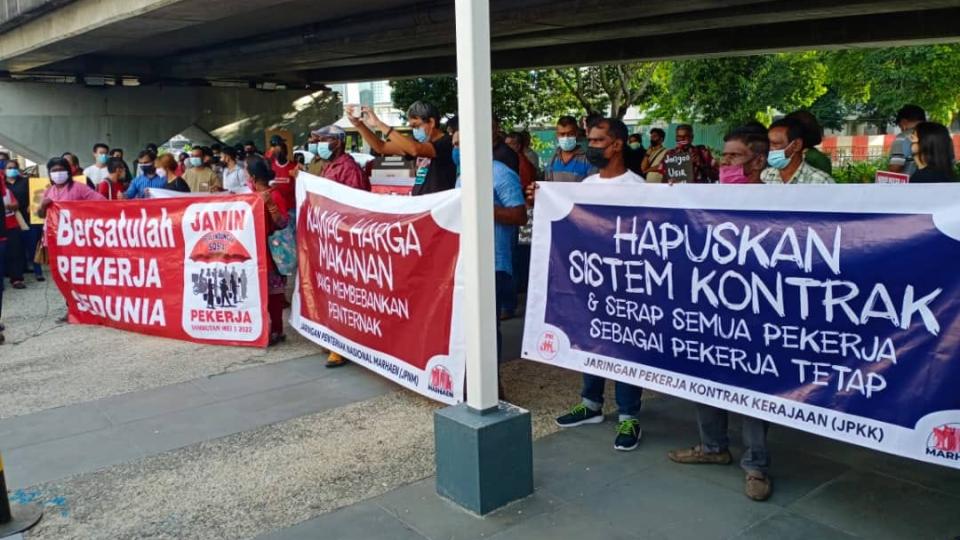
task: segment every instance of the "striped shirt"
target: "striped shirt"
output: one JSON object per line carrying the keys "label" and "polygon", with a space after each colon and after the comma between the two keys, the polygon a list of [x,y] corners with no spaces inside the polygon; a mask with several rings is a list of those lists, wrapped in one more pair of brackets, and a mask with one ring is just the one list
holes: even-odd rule
{"label": "striped shirt", "polygon": [[562,158],[560,149],[558,148],[544,170],[544,181],[565,182],[580,182],[585,178],[597,172],[595,168],[588,162],[585,151],[581,148],[576,149],[573,156],[569,161],[565,163]]}

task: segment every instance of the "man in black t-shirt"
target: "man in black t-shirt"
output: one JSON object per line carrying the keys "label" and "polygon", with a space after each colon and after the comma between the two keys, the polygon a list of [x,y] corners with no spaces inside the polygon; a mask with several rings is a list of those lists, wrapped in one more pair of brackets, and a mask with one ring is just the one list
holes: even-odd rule
{"label": "man in black t-shirt", "polygon": [[[431,104],[417,101],[407,111],[408,124],[413,130],[412,138],[402,135],[380,120],[370,107],[363,107],[361,111],[348,110],[348,118],[374,152],[381,155],[407,156],[416,158],[416,179],[412,194],[421,195],[453,189],[456,185],[457,171],[452,156],[453,146],[451,136],[440,127],[440,111]],[[373,130],[383,133],[383,140]]]}

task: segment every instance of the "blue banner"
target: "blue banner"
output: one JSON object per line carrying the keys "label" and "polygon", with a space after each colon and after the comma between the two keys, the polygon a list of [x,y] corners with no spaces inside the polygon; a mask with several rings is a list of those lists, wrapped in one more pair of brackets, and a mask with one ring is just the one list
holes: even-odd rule
{"label": "blue banner", "polygon": [[960,186],[544,186],[538,195],[524,357],[600,375],[873,448],[949,466],[960,467],[960,234]]}

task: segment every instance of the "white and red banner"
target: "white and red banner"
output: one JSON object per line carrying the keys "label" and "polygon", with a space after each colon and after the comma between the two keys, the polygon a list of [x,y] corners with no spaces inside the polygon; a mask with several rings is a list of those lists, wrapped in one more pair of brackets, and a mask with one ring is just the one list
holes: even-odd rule
{"label": "white and red banner", "polygon": [[297,177],[297,238],[299,271],[290,324],[310,340],[429,398],[452,404],[463,400],[465,349],[461,310],[463,285],[459,265],[460,195],[458,190],[418,197],[401,197],[371,194],[302,172]]}
{"label": "white and red banner", "polygon": [[139,333],[201,343],[263,347],[267,345],[269,321],[267,311],[265,215],[262,199],[254,195],[124,201],[59,202],[48,209],[46,236],[53,278],[66,299],[70,323],[102,325]]}

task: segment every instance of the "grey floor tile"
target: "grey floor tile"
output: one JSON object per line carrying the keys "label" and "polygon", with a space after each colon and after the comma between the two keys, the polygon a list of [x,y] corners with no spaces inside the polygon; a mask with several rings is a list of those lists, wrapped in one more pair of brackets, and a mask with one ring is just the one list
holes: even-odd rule
{"label": "grey floor tile", "polygon": [[854,536],[784,510],[752,526],[734,537],[737,540],[854,540]]}
{"label": "grey floor tile", "polygon": [[144,455],[143,450],[129,440],[119,428],[109,428],[15,449],[4,454],[6,476],[8,487],[14,489],[58,479],[82,472],[95,470],[111,465],[136,459]]}
{"label": "grey floor tile", "polygon": [[[774,492],[769,502],[782,506],[787,506],[849,470],[849,466],[815,455],[795,449],[787,449],[783,447],[770,447],[772,467],[770,473],[774,483]],[[676,472],[701,478],[714,483],[738,494],[742,494],[744,489],[745,473],[738,464],[743,450],[739,444],[730,446],[735,461],[729,466],[707,465],[692,465],[670,464]],[[739,440],[739,434],[731,433],[735,440]]]}
{"label": "grey floor tile", "polygon": [[563,504],[558,497],[543,491],[539,491],[529,497],[483,517],[478,517],[467,512],[453,503],[437,495],[435,488],[435,478],[430,478],[385,494],[373,500],[393,515],[431,540],[461,540],[486,538],[535,516],[556,510]]}
{"label": "grey floor tile", "polygon": [[[554,512],[535,516],[492,537],[495,540],[556,540],[567,539],[586,540],[590,539],[617,540],[635,539],[640,537],[612,528],[597,518],[569,508],[564,508]],[[641,537],[650,540],[667,540],[667,537],[650,535]]]}
{"label": "grey floor tile", "polygon": [[259,537],[260,540],[345,540],[349,539],[364,540],[424,540],[424,537],[409,528],[378,506],[367,502],[344,508],[285,529]]}
{"label": "grey floor tile", "polygon": [[7,452],[16,448],[37,444],[110,427],[112,422],[93,404],[84,404],[75,406],[51,409],[27,415],[0,420],[0,450]]}
{"label": "grey floor tile", "polygon": [[887,476],[861,471],[849,471],[824,487],[791,505],[790,510],[809,519],[855,535],[873,539],[902,539],[909,538],[914,540],[956,538],[960,533],[960,499]]}
{"label": "grey floor tile", "polygon": [[702,540],[706,538],[725,538],[737,533],[779,511],[780,507],[770,504],[753,502],[745,497],[705,480],[681,474],[669,469],[653,467],[627,477],[569,502],[582,511],[597,518],[609,527],[644,538],[658,538]]}
{"label": "grey floor tile", "polygon": [[122,424],[207,404],[223,399],[205,391],[190,381],[183,383],[101,399],[93,403],[116,424]]}

